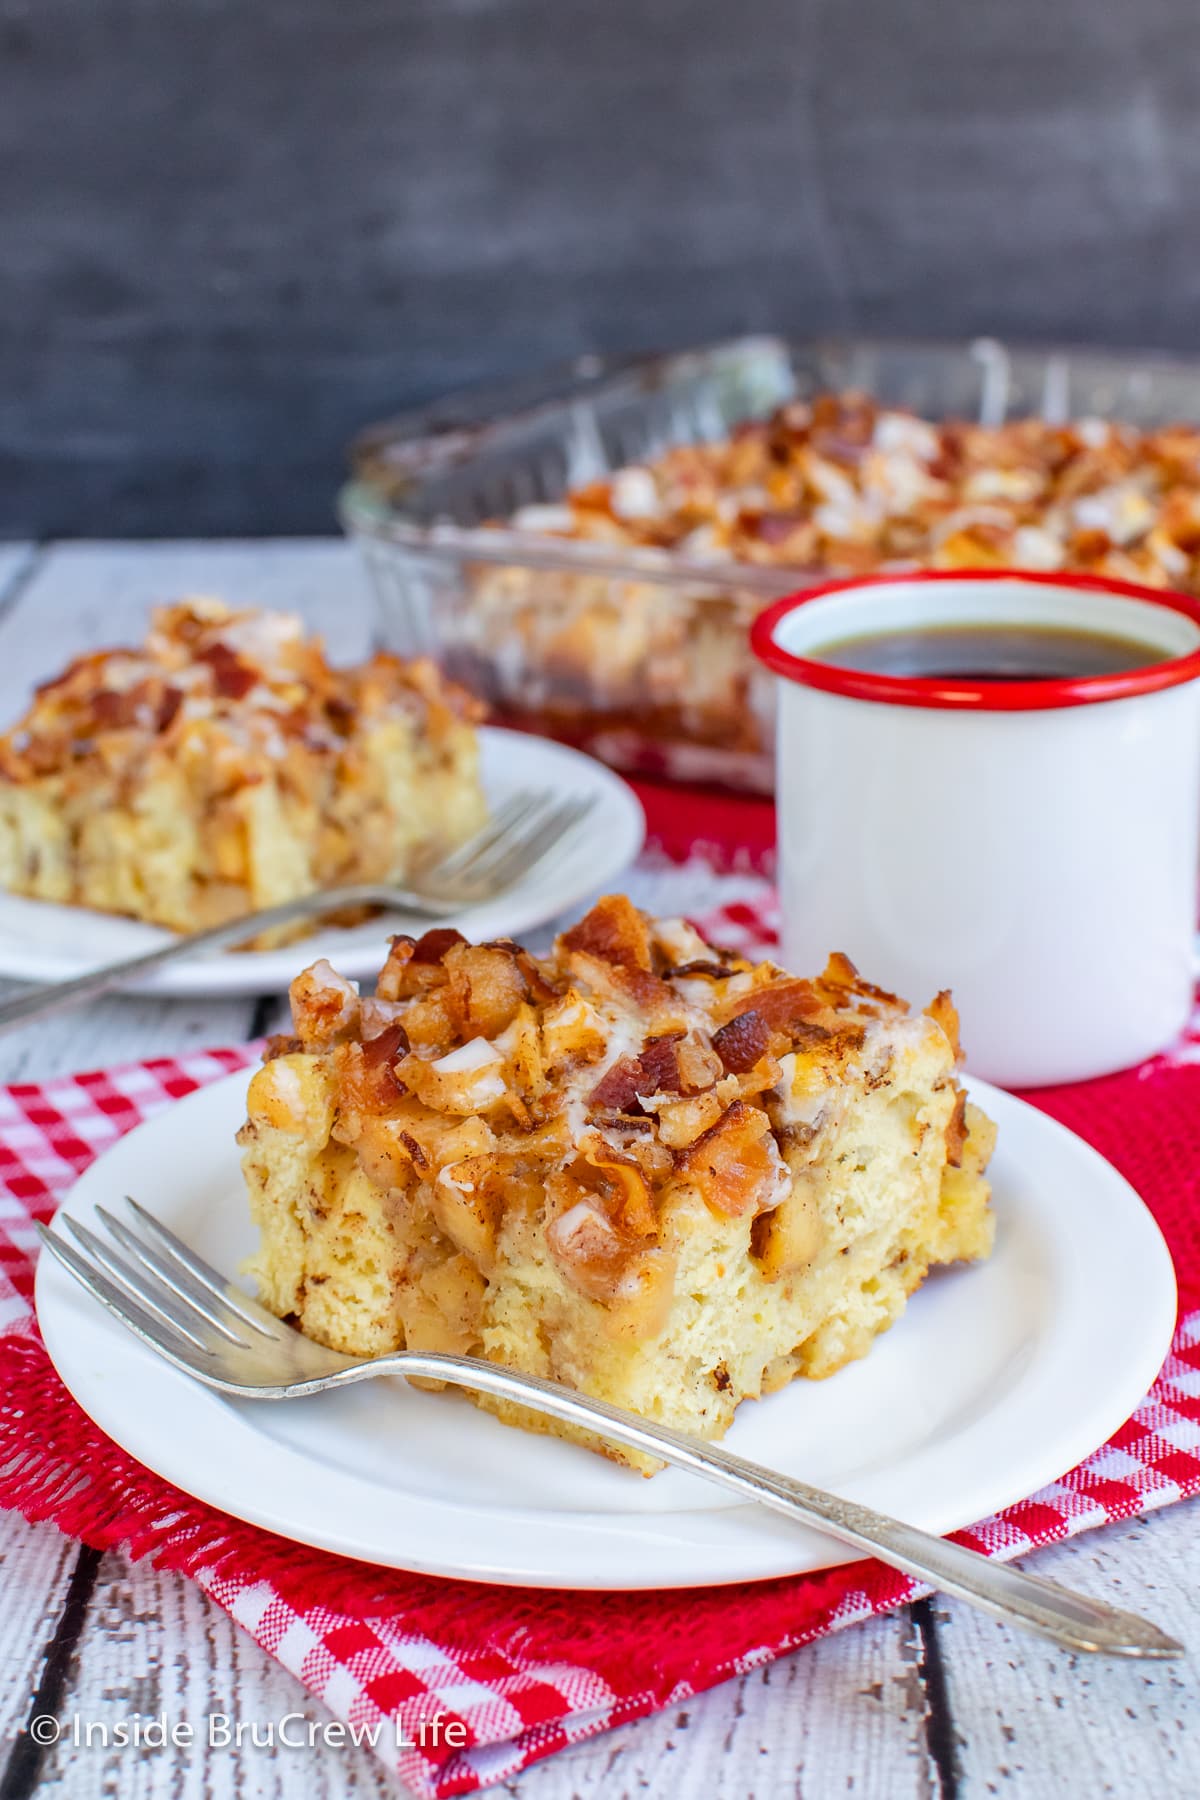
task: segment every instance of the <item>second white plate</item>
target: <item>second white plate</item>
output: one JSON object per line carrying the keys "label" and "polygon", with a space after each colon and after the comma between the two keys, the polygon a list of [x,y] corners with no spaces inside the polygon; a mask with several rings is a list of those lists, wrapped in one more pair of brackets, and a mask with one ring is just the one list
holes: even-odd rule
{"label": "second white plate", "polygon": [[[508,1428],[457,1395],[422,1393],[393,1377],[286,1404],[229,1401],[178,1372],[119,1326],[46,1254],[37,1276],[37,1311],[49,1352],[74,1398],[130,1454],[193,1496],[294,1540],[389,1566],[490,1582],[573,1588],[656,1588],[727,1583],[814,1569],[848,1559],[841,1547],[673,1469],[647,1481],[574,1445]],[[1168,1350],[1177,1306],[1172,1261],[1155,1223],[1133,1189],[1092,1149],[1037,1110],[976,1080],[969,1090],[1000,1126],[993,1172],[998,1241],[990,1262],[935,1275],[866,1357],[824,1382],[797,1382],[761,1403],[743,1405],[725,1443],[736,1451],[941,1534],[975,1521],[1035,1491],[1103,1444],[1146,1394]],[[242,1072],[197,1093],[119,1141],[79,1180],[64,1206],[77,1219],[132,1192],[216,1266],[232,1271],[254,1245],[234,1142],[249,1076]]]}
{"label": "second white plate", "polygon": [[[588,796],[595,802],[592,813],[561,852],[497,900],[435,923],[453,925],[475,940],[517,935],[569,910],[590,893],[612,881],[635,859],[644,841],[645,821],[638,799],[626,783],[598,761],[553,741],[487,726],[480,731],[483,786],[493,807],[518,789],[539,788],[563,797]],[[386,956],[390,933],[413,925],[418,932],[434,922],[390,915],[351,929],[322,928],[298,943],[268,952],[217,952],[167,965],[138,986],[138,991],[177,996],[260,995],[284,990],[300,968],[323,956],[349,979],[376,974]],[[25,980],[60,980],[168,941],[170,934],[132,919],[0,893],[0,975]]]}

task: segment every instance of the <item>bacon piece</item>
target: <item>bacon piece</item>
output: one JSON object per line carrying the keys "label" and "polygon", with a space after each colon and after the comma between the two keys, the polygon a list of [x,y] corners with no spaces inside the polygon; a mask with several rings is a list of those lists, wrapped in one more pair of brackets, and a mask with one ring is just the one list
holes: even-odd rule
{"label": "bacon piece", "polygon": [[589,1105],[619,1111],[629,1111],[636,1102],[641,1074],[640,1060],[627,1056],[618,1059],[608,1070],[589,1096]]}
{"label": "bacon piece", "polygon": [[422,964],[441,963],[450,949],[455,945],[468,943],[462,933],[453,928],[433,928],[426,932],[412,945],[411,960],[415,963]]}
{"label": "bacon piece", "polygon": [[663,978],[669,980],[692,976],[705,976],[715,980],[726,980],[735,973],[735,969],[710,960],[698,959],[669,967],[663,969]]}
{"label": "bacon piece", "polygon": [[628,1112],[636,1103],[638,1095],[680,1091],[680,1078],[676,1046],[683,1034],[677,1033],[648,1039],[638,1057],[624,1056],[614,1063],[591,1093],[590,1105]]}
{"label": "bacon piece", "polygon": [[102,688],[92,698],[90,711],[94,725],[101,729],[121,729],[135,725],[137,720],[138,703],[135,690],[122,690]]}
{"label": "bacon piece", "polygon": [[327,697],[324,702],[325,714],[332,728],[341,736],[348,736],[352,730],[357,716],[357,709],[351,700],[343,695],[334,694]]}
{"label": "bacon piece", "polygon": [[770,1038],[770,1028],[759,1011],[752,1009],[738,1015],[717,1031],[713,1038],[713,1046],[727,1072],[735,1074],[745,1073],[752,1069],[766,1052]]}
{"label": "bacon piece", "polygon": [[363,1045],[351,1044],[342,1048],[339,1092],[339,1116],[343,1119],[365,1118],[394,1112],[407,1091],[395,1072],[396,1056],[382,1054],[383,1039],[376,1038]]}
{"label": "bacon piece", "polygon": [[155,730],[161,734],[167,730],[176,717],[183,702],[184,696],[182,690],[168,684],[163,690],[155,717]]}
{"label": "bacon piece", "polygon": [[374,1035],[363,1039],[362,1048],[364,1063],[371,1068],[394,1064],[403,1056],[409,1054],[410,1046],[407,1034],[402,1023],[395,1021]]}
{"label": "bacon piece", "polygon": [[113,688],[102,688],[92,701],[92,721],[104,731],[119,731],[123,725],[132,725],[136,709],[130,703],[130,695]]}
{"label": "bacon piece", "polygon": [[212,670],[214,691],[221,697],[237,700],[245,697],[259,681],[258,672],[243,661],[228,645],[219,641],[198,651],[197,660],[207,663]]}
{"label": "bacon piece", "polygon": [[739,525],[751,535],[768,544],[775,545],[785,543],[796,531],[811,523],[805,514],[790,512],[755,512],[743,511],[739,516]]}
{"label": "bacon piece", "polygon": [[640,1091],[649,1094],[679,1091],[680,1075],[677,1045],[680,1040],[676,1033],[648,1039],[638,1059],[643,1080]]}
{"label": "bacon piece", "polygon": [[599,1002],[614,1001],[621,1008],[632,1006],[639,1012],[648,1031],[660,1036],[676,1028],[686,1010],[678,991],[668,982],[649,970],[608,961],[589,952],[577,950],[569,954],[568,973]]}

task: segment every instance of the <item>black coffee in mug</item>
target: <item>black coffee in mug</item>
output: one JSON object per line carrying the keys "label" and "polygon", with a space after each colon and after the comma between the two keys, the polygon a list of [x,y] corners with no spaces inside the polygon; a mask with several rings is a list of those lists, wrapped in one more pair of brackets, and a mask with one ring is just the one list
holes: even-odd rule
{"label": "black coffee in mug", "polygon": [[1161,648],[1133,638],[1050,625],[990,623],[904,628],[838,640],[807,652],[811,660],[858,671],[892,677],[965,680],[970,682],[1059,680],[1112,675],[1168,660]]}

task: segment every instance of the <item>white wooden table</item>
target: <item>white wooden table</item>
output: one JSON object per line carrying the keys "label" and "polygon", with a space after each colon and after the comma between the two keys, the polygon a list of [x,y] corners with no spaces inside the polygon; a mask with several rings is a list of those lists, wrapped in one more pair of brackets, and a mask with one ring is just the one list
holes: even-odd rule
{"label": "white wooden table", "polygon": [[[592,1793],[652,1800],[850,1794],[858,1800],[927,1800],[927,1796],[1194,1795],[1200,1785],[1200,1720],[1194,1659],[1154,1667],[1075,1659],[937,1599],[831,1638],[664,1714],[609,1734],[533,1768],[507,1786],[523,1800],[563,1800]],[[307,1800],[399,1793],[366,1750],[123,1751],[52,1749],[38,1757],[19,1729],[35,1713],[103,1720],[139,1713],[189,1721],[220,1712],[266,1723],[298,1709],[319,1720],[324,1710],[185,1580],[80,1548],[53,1531],[0,1514],[0,1800],[21,1800],[30,1793],[69,1800],[211,1800],[303,1794]],[[338,541],[0,547],[0,718],[13,717],[34,678],[54,671],[71,650],[136,635],[149,602],[190,590],[291,607],[320,622],[336,655],[356,655],[370,637],[368,600],[353,553]],[[37,1079],[117,1060],[236,1040],[270,1027],[279,997],[253,1001],[115,1000],[0,1038],[0,1080]],[[1185,1506],[1039,1555],[1041,1571],[1145,1611],[1186,1643],[1200,1649],[1200,1516]]]}

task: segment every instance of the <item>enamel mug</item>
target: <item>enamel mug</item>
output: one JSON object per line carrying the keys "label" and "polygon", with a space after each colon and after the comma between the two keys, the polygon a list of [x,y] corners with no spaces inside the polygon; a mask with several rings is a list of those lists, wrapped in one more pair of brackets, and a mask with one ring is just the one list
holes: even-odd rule
{"label": "enamel mug", "polygon": [[[754,624],[753,648],[778,678],[777,795],[784,963],[800,973],[821,968],[830,950],[846,951],[866,978],[920,1005],[948,986],[958,1004],[968,1068],[1003,1086],[1032,1086],[1085,1079],[1135,1064],[1174,1041],[1193,1008],[1200,825],[1200,602],[1100,577],[987,571],[906,574],[833,582],[768,606]],[[823,663],[821,648],[886,631],[987,624],[1062,628],[1125,637],[1158,650],[1162,659],[1108,675],[1019,681],[886,676]]]}

